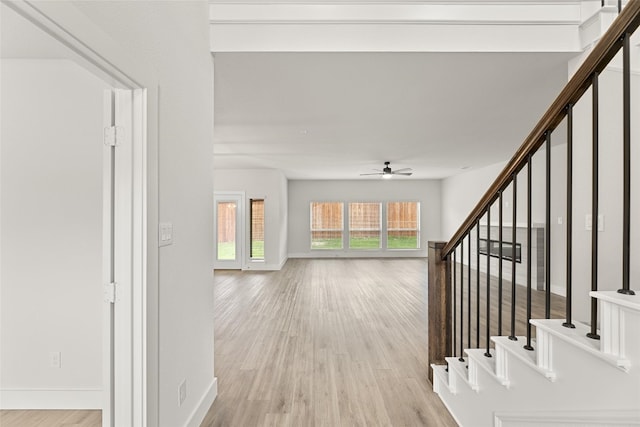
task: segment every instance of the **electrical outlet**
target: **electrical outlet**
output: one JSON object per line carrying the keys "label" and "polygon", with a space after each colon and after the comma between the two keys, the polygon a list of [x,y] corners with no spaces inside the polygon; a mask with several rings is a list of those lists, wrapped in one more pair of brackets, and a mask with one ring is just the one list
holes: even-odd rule
{"label": "electrical outlet", "polygon": [[53,352],[50,352],[50,367],[53,368],[61,368],[61,352],[57,351]]}
{"label": "electrical outlet", "polygon": [[187,393],[187,386],[186,379],[185,379],[179,384],[178,395],[179,399],[178,400],[178,406],[182,406],[182,405],[186,399]]}
{"label": "electrical outlet", "polygon": [[172,244],[173,236],[173,228],[172,223],[168,222],[163,223],[159,223],[159,247],[170,245]]}

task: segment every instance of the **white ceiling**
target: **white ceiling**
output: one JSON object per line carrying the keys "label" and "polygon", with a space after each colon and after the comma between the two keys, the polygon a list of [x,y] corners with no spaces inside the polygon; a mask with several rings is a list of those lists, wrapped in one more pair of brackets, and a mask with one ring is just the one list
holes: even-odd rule
{"label": "white ceiling", "polygon": [[476,168],[508,159],[524,139],[567,81],[567,61],[575,54],[563,53],[217,53],[215,57],[215,119],[214,162],[216,168],[273,168],[282,170],[289,179],[374,179],[378,177],[360,178],[359,174],[383,167],[383,161],[391,161],[393,168],[412,167],[415,174],[410,179],[442,178],[459,173],[465,168]]}

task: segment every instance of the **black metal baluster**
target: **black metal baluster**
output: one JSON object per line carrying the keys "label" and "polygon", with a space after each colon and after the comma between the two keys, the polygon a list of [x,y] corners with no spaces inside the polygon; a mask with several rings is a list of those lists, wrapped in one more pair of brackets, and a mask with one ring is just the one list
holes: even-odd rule
{"label": "black metal baluster", "polygon": [[452,317],[453,326],[452,324],[452,356],[456,356],[457,347],[456,332],[456,321],[457,317],[456,310],[457,301],[456,297],[457,279],[457,268],[456,259],[457,247],[455,247],[452,253],[452,280],[453,284],[452,297],[453,312]]}
{"label": "black metal baluster", "polygon": [[630,186],[631,154],[631,118],[630,77],[630,40],[631,34],[626,33],[623,42],[623,148],[623,201],[623,287],[617,291],[620,293],[630,295],[635,295],[634,291],[630,289],[630,201],[631,197]]}
{"label": "black metal baluster", "polygon": [[548,320],[551,316],[551,233],[551,153],[551,131],[547,131],[545,134],[546,144],[545,142],[546,150],[546,214],[545,237],[545,316]]}
{"label": "black metal baluster", "polygon": [[517,340],[515,333],[516,298],[516,231],[517,209],[517,173],[514,173],[512,179],[513,192],[512,217],[512,247],[511,253],[512,263],[511,286],[511,333],[508,339]]}
{"label": "black metal baluster", "polygon": [[572,233],[572,163],[573,154],[572,150],[573,142],[573,104],[567,105],[567,213],[566,228],[567,226],[566,259],[566,321],[562,325],[569,328],[575,328],[571,321],[572,319]]}
{"label": "black metal baluster", "polygon": [[622,0],[618,0],[618,13],[620,13],[622,9]]}
{"label": "black metal baluster", "polygon": [[469,231],[468,238],[468,248],[469,246],[468,255],[468,289],[467,300],[468,304],[467,329],[467,347],[471,349],[471,248],[472,240],[471,231]]}
{"label": "black metal baluster", "polygon": [[460,294],[460,356],[459,361],[464,362],[464,347],[463,343],[464,339],[464,237],[460,240],[461,254],[461,262],[460,281],[461,285]]}
{"label": "black metal baluster", "polygon": [[476,222],[477,238],[477,258],[476,291],[476,348],[480,348],[480,222],[479,218]]}
{"label": "black metal baluster", "polygon": [[[598,74],[596,71],[592,78],[592,238],[591,279],[591,291],[598,291],[598,222],[599,208],[598,204],[599,200],[599,106],[599,97]],[[601,339],[597,332],[597,298],[591,297],[591,325],[590,332],[586,334],[588,338],[597,339]]]}
{"label": "black metal baluster", "polygon": [[491,216],[491,205],[489,205],[487,209],[487,252],[486,257],[487,261],[486,284],[486,352],[483,354],[487,357],[492,357],[490,350],[490,307],[491,303],[490,296],[490,263],[491,255],[490,257],[491,249],[491,224],[490,220]]}
{"label": "black metal baluster", "polygon": [[529,154],[527,160],[527,293],[526,304],[527,314],[526,319],[527,341],[524,347],[527,350],[533,350],[531,343],[532,330],[530,321],[531,317],[531,308],[532,286],[531,280],[532,278],[532,215],[532,154]]}
{"label": "black metal baluster", "polygon": [[503,254],[503,192],[501,189],[499,192],[499,248],[498,275],[498,336],[502,336],[502,311],[503,289],[503,276],[502,274]]}

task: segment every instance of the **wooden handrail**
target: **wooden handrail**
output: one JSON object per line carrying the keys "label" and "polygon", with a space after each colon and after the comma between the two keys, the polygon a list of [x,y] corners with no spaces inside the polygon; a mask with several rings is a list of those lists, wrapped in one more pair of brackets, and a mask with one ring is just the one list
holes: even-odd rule
{"label": "wooden handrail", "polygon": [[521,170],[526,163],[529,154],[535,153],[545,140],[545,132],[554,130],[564,118],[567,105],[575,104],[590,86],[592,76],[595,72],[599,73],[606,67],[622,46],[622,38],[627,34],[632,34],[640,24],[640,0],[630,0],[561,92],[490,187],[442,250],[443,258],[448,256],[460,241],[474,226],[477,220],[482,217],[490,205],[497,199],[499,190],[503,190],[510,184],[512,175]]}

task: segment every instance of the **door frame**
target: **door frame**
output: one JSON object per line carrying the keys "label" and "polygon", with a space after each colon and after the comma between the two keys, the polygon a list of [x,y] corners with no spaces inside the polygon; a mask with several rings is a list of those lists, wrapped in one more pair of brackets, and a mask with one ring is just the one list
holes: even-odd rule
{"label": "door frame", "polygon": [[[243,269],[245,262],[246,243],[245,242],[245,223],[246,219],[245,210],[245,200],[246,196],[244,191],[215,191],[213,199],[214,205],[214,269]],[[217,230],[218,224],[218,202],[223,202],[226,201],[232,201],[237,203],[236,214],[236,259],[233,261],[217,260],[218,248]]]}
{"label": "door frame", "polygon": [[[148,231],[147,217],[148,181],[147,89],[115,64],[98,53],[102,51],[118,51],[76,7],[66,2],[39,3],[37,6],[25,0],[2,1],[5,4],[69,49],[71,59],[120,92],[115,121],[126,124],[123,140],[116,149],[115,192],[115,279],[118,286],[114,307],[113,328],[111,310],[104,309],[103,324],[103,337],[109,337],[114,332],[113,344],[118,348],[117,373],[114,368],[110,344],[105,342],[103,368],[103,427],[116,426],[147,426],[149,399],[156,399],[157,391],[150,397],[147,389],[148,373],[148,363],[155,365],[154,359],[148,355],[147,293]],[[65,28],[65,24],[74,26],[80,39]],[[88,28],[94,30],[89,32],[81,30]]]}

